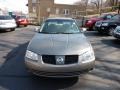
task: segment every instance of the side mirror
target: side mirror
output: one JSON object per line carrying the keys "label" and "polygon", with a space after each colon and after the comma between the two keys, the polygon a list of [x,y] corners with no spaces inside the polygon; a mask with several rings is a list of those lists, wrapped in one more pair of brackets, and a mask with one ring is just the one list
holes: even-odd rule
{"label": "side mirror", "polygon": [[39,29],[41,28],[35,27],[35,32],[39,32]]}
{"label": "side mirror", "polygon": [[81,32],[83,32],[83,33],[87,31],[87,28],[81,28]]}

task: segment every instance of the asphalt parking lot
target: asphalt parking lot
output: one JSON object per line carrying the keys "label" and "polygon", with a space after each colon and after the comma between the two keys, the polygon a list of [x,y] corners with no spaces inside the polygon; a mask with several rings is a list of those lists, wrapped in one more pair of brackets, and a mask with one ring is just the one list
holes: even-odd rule
{"label": "asphalt parking lot", "polygon": [[120,41],[118,41],[114,38],[111,36],[100,35],[96,32],[95,31],[89,32],[85,32],[85,34],[88,38],[88,39],[92,44],[93,47],[95,51],[96,61],[95,69],[87,74],[83,75],[82,75],[78,78],[45,78],[36,76],[27,71],[27,70],[24,63],[24,57],[27,46],[29,42],[32,38],[36,32],[35,33],[34,28],[33,26],[29,26],[25,28],[17,28],[16,31],[10,32],[0,32],[0,90],[120,90]]}

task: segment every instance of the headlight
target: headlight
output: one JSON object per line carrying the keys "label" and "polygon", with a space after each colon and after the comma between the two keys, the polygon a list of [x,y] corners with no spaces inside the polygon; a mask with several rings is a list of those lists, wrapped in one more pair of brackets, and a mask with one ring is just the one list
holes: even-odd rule
{"label": "headlight", "polygon": [[89,19],[88,23],[92,23],[91,19],[90,21]]}
{"label": "headlight", "polygon": [[117,32],[120,33],[120,29],[118,29]]}
{"label": "headlight", "polygon": [[108,23],[103,23],[102,26],[108,26]]}
{"label": "headlight", "polygon": [[26,53],[25,57],[29,58],[29,59],[37,61],[38,59],[38,55],[35,53],[31,51],[27,50]]}
{"label": "headlight", "polygon": [[80,55],[79,56],[79,63],[87,63],[95,60],[94,52],[91,50],[89,51],[87,51]]}
{"label": "headlight", "polygon": [[113,32],[113,33],[118,34],[120,33],[120,29],[115,29]]}

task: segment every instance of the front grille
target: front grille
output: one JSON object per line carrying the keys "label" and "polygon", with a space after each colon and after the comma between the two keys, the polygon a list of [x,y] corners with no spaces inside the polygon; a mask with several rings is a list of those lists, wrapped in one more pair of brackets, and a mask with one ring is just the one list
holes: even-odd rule
{"label": "front grille", "polygon": [[43,62],[49,64],[54,64],[55,66],[56,62],[55,57],[54,55],[43,55],[42,58]]}
{"label": "front grille", "polygon": [[[43,54],[42,59],[44,63],[56,65],[56,56],[54,55],[44,55]],[[73,64],[78,63],[78,55],[66,55],[65,58],[65,62],[63,63],[68,64]]]}
{"label": "front grille", "polygon": [[69,55],[65,56],[65,64],[71,64],[78,63],[78,55]]}
{"label": "front grille", "polygon": [[96,25],[101,25],[101,22],[96,22]]}

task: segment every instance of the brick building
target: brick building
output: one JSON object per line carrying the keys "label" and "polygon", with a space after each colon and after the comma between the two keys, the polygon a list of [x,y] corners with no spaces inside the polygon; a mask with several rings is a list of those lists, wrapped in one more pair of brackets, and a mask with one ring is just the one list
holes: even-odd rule
{"label": "brick building", "polygon": [[32,18],[36,19],[36,21],[40,23],[41,22],[48,17],[62,16],[66,17],[64,16],[69,17],[79,17],[84,14],[85,14],[84,9],[82,9],[80,5],[73,5],[59,4],[54,3],[54,0],[28,0],[29,17],[32,19]]}

